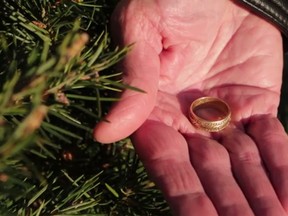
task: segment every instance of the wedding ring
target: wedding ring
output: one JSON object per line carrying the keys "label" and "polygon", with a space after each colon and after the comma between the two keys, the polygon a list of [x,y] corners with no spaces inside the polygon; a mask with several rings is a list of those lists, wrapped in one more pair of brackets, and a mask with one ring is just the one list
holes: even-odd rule
{"label": "wedding ring", "polygon": [[224,101],[218,98],[210,97],[201,97],[192,102],[192,103],[189,110],[189,118],[192,124],[196,127],[203,130],[210,132],[217,132],[223,130],[229,123],[231,119],[231,113],[229,105]]}

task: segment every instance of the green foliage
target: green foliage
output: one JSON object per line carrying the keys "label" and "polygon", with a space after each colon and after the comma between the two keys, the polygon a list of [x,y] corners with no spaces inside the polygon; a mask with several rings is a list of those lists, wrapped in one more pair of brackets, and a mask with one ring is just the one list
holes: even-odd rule
{"label": "green foliage", "polygon": [[[110,15],[118,0],[0,0],[1,5],[0,16],[0,162],[0,215],[7,216],[84,215],[102,216],[127,215],[169,215],[169,209],[161,194],[149,179],[131,144],[130,140],[126,139],[110,145],[102,145],[93,141],[91,134],[94,124],[104,116],[111,102],[118,101],[113,95],[128,87],[136,91],[142,90],[121,83],[121,73],[112,66],[122,59],[131,47],[121,49],[112,46],[107,27]],[[286,126],[287,103],[280,106],[280,114]],[[285,93],[281,101],[286,101],[287,93]]]}
{"label": "green foliage", "polygon": [[113,96],[113,92],[120,92],[127,87],[137,91],[141,90],[121,83],[120,73],[112,67],[123,58],[131,47],[121,49],[112,46],[107,29],[108,20],[117,1],[95,0],[56,0],[52,1],[44,0],[0,0],[2,8],[0,12],[0,117],[0,215],[34,215],[156,215],[169,214],[169,210],[161,194],[149,179],[128,138],[112,145],[102,145],[93,141],[91,134],[94,124],[102,118],[111,102],[118,100]]}

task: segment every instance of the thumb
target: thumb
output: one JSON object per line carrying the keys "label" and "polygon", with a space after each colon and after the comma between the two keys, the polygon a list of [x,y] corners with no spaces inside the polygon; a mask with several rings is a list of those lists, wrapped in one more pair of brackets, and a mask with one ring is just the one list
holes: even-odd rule
{"label": "thumb", "polygon": [[123,63],[125,75],[124,79],[125,83],[131,86],[138,88],[146,92],[139,92],[128,89],[124,91],[118,103],[115,104],[105,118],[106,120],[97,124],[94,130],[94,138],[101,143],[110,143],[125,138],[134,132],[147,119],[155,104],[158,85],[160,65],[159,57],[155,50],[144,42],[140,41],[132,47],[132,51],[127,55]]}
{"label": "thumb", "polygon": [[146,92],[137,92],[129,89],[125,90],[121,97],[119,102],[112,108],[106,117],[107,121],[103,121],[97,124],[94,131],[94,138],[100,142],[105,143],[113,142],[124,138],[130,135],[139,128],[148,117],[154,106],[157,94],[160,66],[159,54],[162,48],[161,38],[155,29],[155,25],[152,25],[151,22],[143,11],[144,8],[149,9],[150,7],[144,7],[140,1],[120,1],[112,17],[112,32],[116,40],[120,45],[134,44],[131,51],[126,57],[122,63],[124,75],[125,73],[124,82],[129,85],[138,88]]}

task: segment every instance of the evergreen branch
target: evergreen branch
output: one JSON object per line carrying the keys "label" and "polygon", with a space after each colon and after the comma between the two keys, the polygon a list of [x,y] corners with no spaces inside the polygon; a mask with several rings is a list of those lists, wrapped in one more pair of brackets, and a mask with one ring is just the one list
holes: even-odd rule
{"label": "evergreen branch", "polygon": [[29,1],[1,0],[4,9],[0,11],[0,58],[2,62],[0,66],[0,154],[0,213],[26,216],[51,215],[166,215],[169,210],[161,194],[150,180],[137,156],[129,139],[123,140],[107,147],[92,140],[91,129],[107,110],[110,103],[117,100],[110,94],[128,89],[144,93],[141,89],[123,84],[120,75],[110,68],[117,64],[132,49],[132,45],[122,49],[112,47],[106,25],[113,7],[118,0],[91,0],[87,1],[69,0],[33,0]]}
{"label": "evergreen branch", "polygon": [[105,78],[99,77],[99,81],[102,82],[103,82],[104,85],[108,85],[107,84],[111,85],[115,87],[117,87],[121,89],[128,89],[139,92],[143,93],[147,93],[145,91],[139,88],[132,86],[121,83],[116,81],[108,80]]}
{"label": "evergreen branch", "polygon": [[81,122],[70,116],[64,112],[58,111],[59,112],[51,110],[49,112],[50,114],[55,116],[64,121],[65,122],[69,123],[69,124],[81,129],[85,130],[89,132],[92,132],[91,128],[85,126],[81,124]]}
{"label": "evergreen branch", "polygon": [[33,203],[47,190],[48,186],[47,184],[46,186],[45,186],[39,191],[29,200],[27,205],[28,207]]}
{"label": "evergreen branch", "polygon": [[47,112],[47,107],[46,107],[42,105],[35,108],[31,112],[19,125],[15,131],[11,136],[0,148],[0,156],[4,159],[8,157],[10,157],[25,147],[26,147],[27,144],[31,143],[31,139],[35,138],[34,137],[34,131],[40,127],[42,120],[46,114]]}
{"label": "evergreen branch", "polygon": [[79,139],[77,140],[81,140],[83,139],[82,137],[71,132],[67,130],[63,129],[60,127],[54,125],[47,122],[42,122],[42,126],[45,130],[47,128],[53,130],[57,133],[58,132],[60,134],[66,135],[72,138]]}
{"label": "evergreen branch", "polygon": [[67,98],[76,99],[86,100],[91,101],[105,101],[114,102],[119,101],[119,98],[115,98],[103,97],[98,97],[86,96],[80,95],[70,94],[66,94]]}
{"label": "evergreen branch", "polygon": [[14,89],[16,85],[20,78],[20,73],[18,72],[16,72],[12,78],[11,80],[6,81],[6,82],[3,87],[3,89],[0,95],[0,115],[3,115],[4,113],[3,111],[7,106],[11,99],[13,92]]}

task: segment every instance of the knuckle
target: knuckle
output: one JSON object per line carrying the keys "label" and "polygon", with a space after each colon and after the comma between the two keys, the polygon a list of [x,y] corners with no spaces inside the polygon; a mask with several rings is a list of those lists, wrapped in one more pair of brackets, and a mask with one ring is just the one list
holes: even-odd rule
{"label": "knuckle", "polygon": [[191,154],[191,158],[199,168],[205,169],[209,169],[215,167],[230,167],[230,162],[229,155],[227,151],[224,146],[221,145],[215,141],[208,139],[207,139],[198,144],[198,147],[193,149]]}
{"label": "knuckle", "polygon": [[233,135],[232,135],[228,137],[223,140],[223,145],[226,147],[233,162],[238,162],[252,164],[260,164],[261,162],[261,158],[257,147],[253,140],[247,135],[242,132],[238,131],[234,131]]}
{"label": "knuckle", "polygon": [[241,151],[243,152],[239,152],[236,154],[234,153],[232,157],[233,157],[234,161],[236,159],[238,162],[243,163],[250,164],[254,164],[258,165],[261,164],[261,159],[259,155],[258,151]]}

